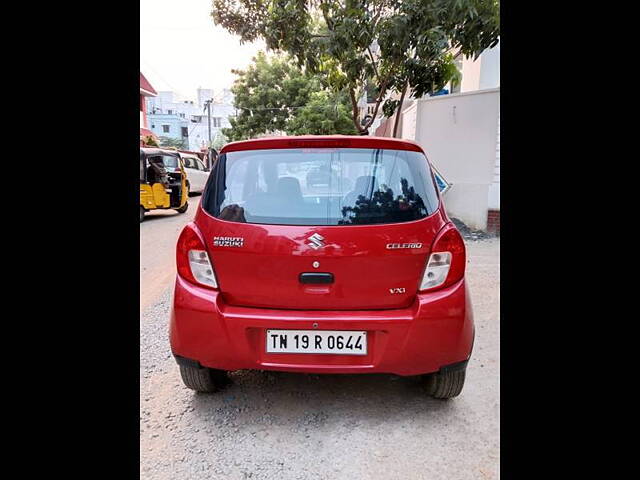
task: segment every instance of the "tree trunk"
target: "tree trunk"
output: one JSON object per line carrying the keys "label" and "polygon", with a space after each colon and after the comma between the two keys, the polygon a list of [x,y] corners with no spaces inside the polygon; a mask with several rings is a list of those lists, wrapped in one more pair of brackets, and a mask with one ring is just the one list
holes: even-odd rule
{"label": "tree trunk", "polygon": [[408,87],[408,81],[404,86],[401,96],[400,101],[396,115],[392,137],[397,139],[397,132],[399,124],[399,121],[403,103]]}
{"label": "tree trunk", "polygon": [[356,128],[359,133],[362,133],[364,130],[359,121],[359,115],[357,101],[354,90],[351,88],[349,88],[349,92],[350,98],[352,105],[352,119]]}

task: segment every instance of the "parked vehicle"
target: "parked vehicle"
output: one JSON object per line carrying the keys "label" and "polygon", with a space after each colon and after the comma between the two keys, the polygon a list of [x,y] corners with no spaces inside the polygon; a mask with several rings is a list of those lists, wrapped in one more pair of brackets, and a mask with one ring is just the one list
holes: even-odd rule
{"label": "parked vehicle", "polygon": [[180,155],[184,163],[184,167],[187,175],[187,180],[189,187],[191,193],[202,193],[203,191],[209,176],[209,170],[197,155],[188,153],[180,152]]}
{"label": "parked vehicle", "polygon": [[[214,392],[225,380],[227,371],[250,369],[319,373],[390,373],[405,376],[424,375],[428,393],[437,398],[453,398],[461,392],[474,340],[473,316],[465,275],[466,254],[463,239],[447,215],[427,158],[418,143],[403,140],[360,136],[309,136],[268,138],[226,144],[214,166],[194,220],[183,229],[177,243],[177,276],[170,323],[170,344],[186,386],[197,391]],[[315,170],[336,172],[337,177],[350,179],[348,191],[344,182],[326,182],[321,192],[317,177],[298,174]]]}
{"label": "parked vehicle", "polygon": [[144,220],[146,212],[156,209],[174,209],[180,213],[186,212],[188,207],[188,187],[186,183],[186,176],[182,162],[178,153],[174,151],[155,148],[140,148],[140,223]]}

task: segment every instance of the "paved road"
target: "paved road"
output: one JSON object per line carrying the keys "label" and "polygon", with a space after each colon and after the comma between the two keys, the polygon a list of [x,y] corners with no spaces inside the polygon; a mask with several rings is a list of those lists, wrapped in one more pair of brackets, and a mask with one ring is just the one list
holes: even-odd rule
{"label": "paved road", "polygon": [[189,207],[186,213],[180,214],[174,210],[155,210],[148,213],[140,226],[140,308],[141,312],[157,300],[174,281],[176,272],[175,259],[175,245],[178,237],[184,225],[193,219],[201,196],[189,197]]}
{"label": "paved road", "polygon": [[499,477],[499,239],[468,243],[470,284],[477,330],[475,348],[464,389],[460,397],[446,402],[426,398],[417,379],[378,375],[313,375],[243,371],[232,374],[233,384],[218,394],[196,394],[183,386],[168,345],[167,326],[174,269],[173,248],[181,227],[192,217],[199,197],[195,197],[187,214],[161,213],[141,225],[141,273],[148,281],[143,284],[140,326],[140,440],[141,454],[140,473],[142,479],[331,479],[495,479]]}

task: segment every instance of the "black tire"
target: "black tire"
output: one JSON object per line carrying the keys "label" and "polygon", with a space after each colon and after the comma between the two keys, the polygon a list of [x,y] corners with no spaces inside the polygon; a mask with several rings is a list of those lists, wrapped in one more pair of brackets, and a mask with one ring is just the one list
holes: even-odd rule
{"label": "black tire", "polygon": [[229,382],[227,375],[225,371],[206,368],[199,368],[181,365],[179,366],[182,379],[185,386],[195,391],[208,393],[217,391],[218,390]]}
{"label": "black tire", "polygon": [[146,213],[145,209],[141,206],[140,207],[140,222],[141,224],[144,220],[145,214]]}
{"label": "black tire", "polygon": [[430,375],[426,377],[426,385],[427,393],[434,398],[439,399],[448,399],[458,396],[461,392],[464,385],[466,373],[466,367],[462,369],[441,371]]}
{"label": "black tire", "polygon": [[175,209],[178,213],[185,213],[187,210],[189,205],[187,201],[182,207]]}

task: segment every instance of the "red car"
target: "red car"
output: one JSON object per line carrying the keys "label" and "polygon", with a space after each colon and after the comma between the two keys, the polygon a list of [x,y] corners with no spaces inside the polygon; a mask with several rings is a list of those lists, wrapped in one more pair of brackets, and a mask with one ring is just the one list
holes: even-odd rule
{"label": "red car", "polygon": [[[193,223],[184,227],[177,244],[177,276],[170,325],[170,344],[186,386],[197,391],[214,391],[225,381],[228,370],[251,369],[317,373],[387,373],[405,376],[425,375],[428,393],[437,398],[452,398],[461,392],[474,339],[473,315],[465,275],[465,244],[445,212],[428,160],[418,144],[404,140],[359,136],[307,136],[267,138],[226,144],[212,170]],[[330,172],[324,184],[307,185],[310,171]]]}

